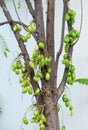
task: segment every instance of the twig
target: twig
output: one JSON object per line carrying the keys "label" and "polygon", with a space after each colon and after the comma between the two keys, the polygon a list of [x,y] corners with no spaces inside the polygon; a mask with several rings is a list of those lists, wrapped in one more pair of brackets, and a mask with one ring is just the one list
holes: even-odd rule
{"label": "twig", "polygon": [[24,24],[23,22],[17,21],[11,20],[13,21],[7,21],[0,23],[0,26],[7,24],[11,24],[12,23],[21,25],[27,29],[28,25]]}
{"label": "twig", "polygon": [[[81,19],[79,32],[81,34],[83,22],[83,7],[82,0],[81,1]],[[77,43],[80,37],[72,44],[75,45]]]}
{"label": "twig", "polygon": [[63,48],[64,41],[63,43],[64,39],[64,35],[65,29],[65,16],[67,9],[67,1],[63,1],[64,3],[63,12],[62,23],[62,27],[61,38],[61,42],[59,51],[57,52],[55,66],[56,66],[55,69],[56,69],[55,73],[56,71],[55,75],[55,79],[57,82],[57,74],[58,70],[59,58],[62,52]]}
{"label": "twig", "polygon": [[19,16],[16,8],[15,1],[13,0],[13,3],[15,11],[19,21],[21,22],[21,20]]}
{"label": "twig", "polygon": [[30,0],[25,0],[26,3],[28,7],[29,11],[34,19],[35,21],[35,11],[34,11],[32,6]]}

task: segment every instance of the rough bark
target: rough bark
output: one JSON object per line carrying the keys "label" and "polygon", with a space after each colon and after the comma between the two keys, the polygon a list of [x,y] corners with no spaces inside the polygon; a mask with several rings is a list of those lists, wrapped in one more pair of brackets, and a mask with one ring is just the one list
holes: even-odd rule
{"label": "rough bark", "polygon": [[52,88],[57,87],[55,86],[54,86],[55,72],[55,61],[54,63],[55,59],[55,54],[54,50],[55,52],[54,47],[55,47],[54,44],[54,22],[55,18],[54,20],[55,16],[55,0],[47,0],[47,22],[46,31],[46,35],[47,47],[48,55],[52,57],[53,60],[52,61],[51,66],[52,70],[50,83]]}

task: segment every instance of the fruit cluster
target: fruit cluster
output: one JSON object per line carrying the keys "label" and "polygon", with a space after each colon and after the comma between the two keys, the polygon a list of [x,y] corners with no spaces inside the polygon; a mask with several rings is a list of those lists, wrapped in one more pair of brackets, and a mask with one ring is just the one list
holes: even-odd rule
{"label": "fruit cluster", "polygon": [[[45,130],[45,125],[44,125],[46,122],[47,121],[45,116],[37,107],[34,111],[33,115],[33,119],[32,117],[30,121],[31,123],[35,123],[39,124],[39,126],[40,130]],[[29,124],[29,120],[27,119],[26,114],[23,118],[23,122],[26,126],[27,125]]]}
{"label": "fruit cluster", "polygon": [[67,45],[68,43],[68,47],[69,46],[73,45],[74,41],[79,38],[80,35],[78,31],[74,29],[70,30],[72,31],[68,31],[70,32],[65,36],[64,41]]}
{"label": "fruit cluster", "polygon": [[66,17],[65,18],[67,22],[71,25],[74,23],[75,23],[75,19],[76,13],[74,10],[68,9],[67,14],[66,12]]}
{"label": "fruit cluster", "polygon": [[44,114],[40,111],[39,110],[37,107],[34,111],[34,114],[32,115],[34,115],[32,119],[29,121],[32,123],[38,123],[39,125],[40,130],[45,130],[45,126],[44,123],[46,122],[46,118]]}
{"label": "fruit cluster", "polygon": [[[50,62],[51,64],[52,58],[53,57],[44,57],[44,55],[40,53],[40,50],[43,50],[45,46],[43,41],[39,41],[38,44],[38,49],[36,50],[34,50],[32,57],[32,58],[29,63],[29,67],[34,70],[35,74],[35,76],[33,78],[34,82],[38,82],[41,78],[45,78],[46,82],[47,81],[50,80],[51,75],[50,77],[50,75],[52,70],[49,66]],[[42,67],[43,68],[46,67],[47,67],[47,71],[45,75],[45,77],[43,75],[41,71]]]}
{"label": "fruit cluster", "polygon": [[63,94],[62,99],[65,104],[66,107],[69,107],[71,117],[72,115],[73,117],[74,112],[73,114],[73,107],[72,107],[70,99],[68,98],[66,94]]}
{"label": "fruit cluster", "polygon": [[25,68],[22,64],[21,60],[19,59],[17,59],[12,66],[12,70],[18,75],[18,74],[22,74],[21,75],[20,81],[19,81],[22,87],[22,93],[24,94],[28,92],[30,94],[34,93],[33,92],[30,81],[30,79],[27,72]]}
{"label": "fruit cluster", "polygon": [[62,63],[65,65],[65,68],[69,68],[69,69],[66,75],[67,75],[67,84],[73,85],[74,82],[76,78],[75,70],[75,66],[72,64],[72,60],[69,60],[67,52],[66,54],[64,54]]}
{"label": "fruit cluster", "polygon": [[[71,85],[73,85],[73,83],[76,78],[75,72],[75,68],[73,64],[71,58],[70,60],[69,56],[68,52],[69,54],[69,49],[75,42],[78,38],[79,38],[80,34],[77,30],[73,29],[68,32],[68,33],[64,38],[65,48],[64,46],[65,55],[64,53],[62,64],[64,64],[66,69],[67,68],[68,68],[67,77],[67,83]],[[68,9],[67,13],[66,14],[66,21],[70,24],[72,25],[75,21],[75,15],[76,15],[75,11]]]}
{"label": "fruit cluster", "polygon": [[[21,38],[23,42],[27,42],[29,38],[30,39],[31,38],[31,34],[36,31],[36,23],[34,21],[32,22],[31,23],[28,27],[27,29],[27,33],[24,37],[24,35],[21,36]],[[21,31],[22,30],[22,26],[17,24],[15,26],[14,24],[13,30],[14,32]]]}

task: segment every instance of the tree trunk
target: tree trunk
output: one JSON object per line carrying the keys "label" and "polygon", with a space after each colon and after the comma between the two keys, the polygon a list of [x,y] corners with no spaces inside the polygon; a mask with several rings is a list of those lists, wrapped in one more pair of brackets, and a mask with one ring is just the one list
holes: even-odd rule
{"label": "tree trunk", "polygon": [[48,87],[47,87],[45,87],[44,98],[43,98],[45,106],[45,114],[47,121],[45,125],[46,126],[45,130],[60,130],[60,127],[58,113],[56,107],[57,109],[57,102],[54,101],[53,92],[48,85]]}

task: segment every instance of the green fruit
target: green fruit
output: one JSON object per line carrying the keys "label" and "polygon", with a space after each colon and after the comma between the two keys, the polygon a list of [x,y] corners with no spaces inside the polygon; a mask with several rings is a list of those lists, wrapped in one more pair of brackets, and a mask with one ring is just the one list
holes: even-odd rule
{"label": "green fruit", "polygon": [[19,82],[22,83],[24,82],[24,78],[22,77],[21,77]]}
{"label": "green fruit", "polygon": [[75,66],[71,66],[69,70],[69,71],[73,73],[75,70]]}
{"label": "green fruit", "polygon": [[44,61],[44,65],[47,66],[48,66],[49,62],[48,63],[48,58],[46,57]]}
{"label": "green fruit", "polygon": [[70,102],[69,99],[66,103],[65,101],[65,106],[68,107],[70,106]]}
{"label": "green fruit", "polygon": [[72,73],[72,80],[75,80],[76,78],[76,77],[75,73]]}
{"label": "green fruit", "polygon": [[40,94],[40,90],[41,89],[37,88],[34,93],[35,95],[39,95]]}
{"label": "green fruit", "polygon": [[66,130],[66,127],[63,125],[61,128],[61,130]]}
{"label": "green fruit", "polygon": [[43,114],[41,114],[40,117],[44,124],[46,121],[47,121],[45,115]]}
{"label": "green fruit", "polygon": [[45,67],[46,66],[50,65],[48,64],[51,63],[52,59],[52,57],[47,58],[46,56],[44,63]]}
{"label": "green fruit", "polygon": [[67,12],[67,14],[71,16],[72,14],[72,10],[69,9]]}
{"label": "green fruit", "polygon": [[18,26],[18,31],[21,31],[22,29],[22,28],[19,24]]}
{"label": "green fruit", "polygon": [[70,110],[70,116],[73,116],[74,115],[74,111],[72,110]]}
{"label": "green fruit", "polygon": [[37,108],[34,112],[34,115],[35,117],[39,115],[39,110]]}
{"label": "green fruit", "polygon": [[31,123],[35,123],[35,119],[33,117],[30,121]]}
{"label": "green fruit", "polygon": [[18,31],[18,25],[14,25],[13,30],[14,32]]}
{"label": "green fruit", "polygon": [[15,73],[18,75],[20,73],[18,69],[15,69]]}
{"label": "green fruit", "polygon": [[69,42],[72,46],[72,42],[73,43],[75,39],[70,36],[69,38],[70,42]]}
{"label": "green fruit", "polygon": [[63,102],[67,102],[68,100],[67,95],[65,93],[62,97]]}
{"label": "green fruit", "polygon": [[17,67],[18,69],[22,68],[22,64],[20,60],[16,62]]}
{"label": "green fruit", "polygon": [[21,36],[21,38],[23,42],[27,42],[27,40],[26,36]]}
{"label": "green fruit", "polygon": [[65,59],[69,58],[68,57],[68,54],[64,54],[63,57]]}
{"label": "green fruit", "polygon": [[27,80],[24,80],[21,85],[22,87],[26,87],[27,86],[26,81]]}
{"label": "green fruit", "polygon": [[21,7],[20,2],[17,4],[17,8],[19,9]]}
{"label": "green fruit", "polygon": [[40,61],[42,60],[42,57],[44,59],[43,55],[38,55],[37,60]]}
{"label": "green fruit", "polygon": [[33,62],[31,60],[29,63],[29,67],[33,69],[35,68],[35,66]]}
{"label": "green fruit", "polygon": [[28,87],[27,90],[27,92],[31,95],[33,92],[32,88],[30,87]]}
{"label": "green fruit", "polygon": [[40,50],[41,48],[43,50],[45,46],[44,42],[40,41],[38,44]]}
{"label": "green fruit", "polygon": [[37,58],[38,56],[38,50],[35,50],[33,53],[33,58]]}
{"label": "green fruit", "polygon": [[72,73],[70,72],[68,72],[67,75],[67,77],[71,77]]}
{"label": "green fruit", "polygon": [[75,33],[77,38],[81,37],[80,36],[80,33],[76,30],[74,30]]}
{"label": "green fruit", "polygon": [[14,71],[17,69],[17,65],[14,64],[12,67],[12,71],[16,72]]}
{"label": "green fruit", "polygon": [[67,83],[71,85],[73,85],[73,81],[71,77],[68,77],[67,79]]}
{"label": "green fruit", "polygon": [[29,25],[28,28],[28,32],[32,33],[33,31],[32,27]]}
{"label": "green fruit", "polygon": [[25,116],[23,119],[23,123],[26,125],[28,125],[28,123],[29,123],[27,118]]}
{"label": "green fruit", "polygon": [[34,82],[38,82],[39,80],[40,79],[36,76],[33,77]]}
{"label": "green fruit", "polygon": [[69,43],[70,39],[69,36],[66,35],[64,39],[65,44],[66,43]]}
{"label": "green fruit", "polygon": [[66,13],[65,20],[68,21],[70,20],[70,16],[67,14]]}
{"label": "green fruit", "polygon": [[72,60],[70,60],[66,59],[65,62],[65,66],[68,67],[72,65]]}
{"label": "green fruit", "polygon": [[69,110],[73,110],[73,106],[71,106],[70,105]]}
{"label": "green fruit", "polygon": [[76,33],[74,32],[72,32],[71,35],[73,39],[76,39]]}
{"label": "green fruit", "polygon": [[30,84],[30,80],[28,79],[26,79],[26,86],[29,86]]}
{"label": "green fruit", "polygon": [[45,76],[45,80],[49,81],[51,77],[50,75],[51,74],[47,72]]}
{"label": "green fruit", "polygon": [[23,94],[27,93],[28,88],[26,86],[22,91]]}
{"label": "green fruit", "polygon": [[31,34],[28,32],[26,36],[26,39],[30,39],[31,38]]}
{"label": "green fruit", "polygon": [[26,70],[24,66],[22,66],[21,69],[22,72],[25,72]]}
{"label": "green fruit", "polygon": [[43,57],[40,62],[38,63],[40,63],[40,67],[44,67],[44,62],[45,64],[44,59]]}
{"label": "green fruit", "polygon": [[65,64],[65,60],[62,60],[62,64]]}
{"label": "green fruit", "polygon": [[41,72],[37,72],[36,74],[39,78],[43,78],[43,76]]}
{"label": "green fruit", "polygon": [[48,63],[51,63],[52,61],[52,57],[49,57],[48,59]]}
{"label": "green fruit", "polygon": [[40,125],[40,130],[45,130],[45,125],[43,124]]}
{"label": "green fruit", "polygon": [[36,23],[34,22],[32,22],[31,25],[30,25],[33,31],[36,31]]}
{"label": "green fruit", "polygon": [[52,68],[50,66],[47,70],[48,73],[51,73],[52,72]]}
{"label": "green fruit", "polygon": [[61,111],[60,110],[60,104],[57,104],[57,112]]}
{"label": "green fruit", "polygon": [[69,44],[66,44],[64,49],[67,54],[69,50]]}

